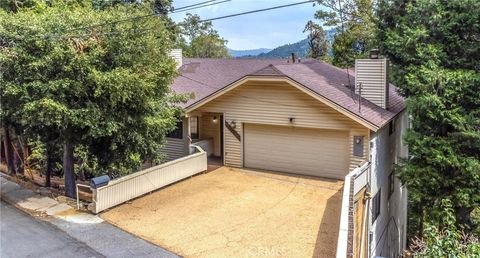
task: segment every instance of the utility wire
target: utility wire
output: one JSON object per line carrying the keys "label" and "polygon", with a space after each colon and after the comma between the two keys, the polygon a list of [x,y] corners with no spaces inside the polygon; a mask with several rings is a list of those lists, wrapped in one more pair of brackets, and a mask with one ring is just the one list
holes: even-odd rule
{"label": "utility wire", "polygon": [[178,10],[174,10],[171,12],[169,13],[177,13],[184,12],[196,9],[205,7],[209,6],[216,5],[227,2],[231,1],[233,0],[224,0],[222,1],[216,2],[204,5],[194,7]]}
{"label": "utility wire", "polygon": [[302,4],[316,2],[313,0],[308,0],[310,1],[306,1],[289,4],[277,6],[261,9],[254,10],[250,11],[244,12],[228,15],[212,18],[200,20],[199,22],[206,22],[216,20],[233,17],[238,16],[255,13],[260,12],[268,11],[270,10],[288,7]]}
{"label": "utility wire", "polygon": [[[307,0],[309,1],[304,1],[290,4],[277,6],[261,9],[260,9],[244,12],[228,15],[217,17],[205,19],[198,21],[201,23],[216,20],[234,17],[244,15],[272,10],[282,8],[289,7],[302,4],[316,2],[313,0]],[[146,16],[130,17],[129,20],[147,17],[151,16],[153,15],[144,15]],[[157,28],[152,28],[150,29],[146,29],[143,31],[153,30]],[[102,25],[91,26],[85,27],[86,28],[100,26]],[[110,23],[115,23],[119,21],[114,21]],[[124,21],[128,19],[123,19],[125,20],[120,20],[120,21]],[[77,36],[81,37],[81,34]],[[116,34],[114,33],[109,33],[112,34]],[[106,36],[106,33],[102,33],[105,34]],[[78,30],[80,29],[75,29]]]}
{"label": "utility wire", "polygon": [[[127,18],[116,20],[109,22],[101,23],[82,27],[74,28],[63,31],[63,33],[66,33],[74,31],[91,29],[108,25],[113,25],[119,23],[131,21],[141,19],[147,18],[160,15],[157,13],[153,13],[149,14],[140,16],[135,16]],[[216,0],[208,0],[210,1],[206,1],[195,4],[185,6],[177,8],[175,8],[171,11],[168,13],[174,13],[189,10],[206,7],[212,5],[214,5],[232,0],[225,0],[220,2],[212,3],[213,2],[218,1]]]}
{"label": "utility wire", "polygon": [[185,6],[184,6],[177,8],[173,8],[173,12],[174,11],[182,9],[189,8],[200,5],[208,3],[218,1],[216,0],[209,0],[207,1],[206,1],[198,3]]}

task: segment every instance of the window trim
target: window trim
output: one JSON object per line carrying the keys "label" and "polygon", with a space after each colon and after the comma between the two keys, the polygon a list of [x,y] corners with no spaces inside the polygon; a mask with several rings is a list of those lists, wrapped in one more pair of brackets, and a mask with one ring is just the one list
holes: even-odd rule
{"label": "window trim", "polygon": [[395,129],[396,125],[395,118],[391,120],[389,124],[389,135],[391,135],[395,133],[396,129],[396,127]]}
{"label": "window trim", "polygon": [[379,189],[372,199],[372,223],[374,223],[379,216],[381,212],[381,189]]}

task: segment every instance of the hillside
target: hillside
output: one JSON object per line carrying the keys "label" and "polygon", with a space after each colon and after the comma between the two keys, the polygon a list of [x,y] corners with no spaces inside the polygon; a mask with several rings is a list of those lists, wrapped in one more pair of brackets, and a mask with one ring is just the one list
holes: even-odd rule
{"label": "hillside", "polygon": [[[274,49],[269,52],[257,55],[258,58],[289,58],[291,55],[291,53],[295,53],[297,57],[301,58],[305,58],[308,53],[309,48],[308,39],[304,39],[295,43],[282,45]],[[326,31],[327,39],[331,47],[335,33],[335,29],[331,29]],[[330,46],[329,48],[329,54],[331,51]]]}
{"label": "hillside", "polygon": [[228,49],[229,54],[234,57],[235,57],[254,56],[271,51],[273,49],[263,48],[258,48],[260,49],[242,50],[238,50]]}
{"label": "hillside", "polygon": [[[239,50],[227,49],[232,57],[239,58],[290,58],[291,53],[295,53],[297,57],[301,58],[305,58],[308,53],[309,49],[308,39],[304,39],[294,43],[282,45],[272,49],[263,48],[247,50]],[[327,40],[331,46],[335,33],[335,29],[326,30]],[[329,53],[331,54],[331,49],[329,49]]]}
{"label": "hillside", "polygon": [[291,53],[295,53],[297,57],[302,58],[303,58],[307,55],[309,47],[308,43],[308,39],[305,39],[298,42],[290,44],[286,44],[278,47],[274,49],[269,52],[260,54],[256,57],[261,58],[287,58],[291,56]]}

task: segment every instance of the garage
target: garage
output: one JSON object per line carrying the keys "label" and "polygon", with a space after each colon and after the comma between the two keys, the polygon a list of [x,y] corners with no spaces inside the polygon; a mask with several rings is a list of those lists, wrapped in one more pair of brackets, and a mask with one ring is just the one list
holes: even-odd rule
{"label": "garage", "polygon": [[348,171],[348,132],[336,130],[325,130],[305,128],[290,126],[278,126],[254,124],[244,124],[244,166],[248,168],[261,169],[267,170],[338,179],[343,179]]}

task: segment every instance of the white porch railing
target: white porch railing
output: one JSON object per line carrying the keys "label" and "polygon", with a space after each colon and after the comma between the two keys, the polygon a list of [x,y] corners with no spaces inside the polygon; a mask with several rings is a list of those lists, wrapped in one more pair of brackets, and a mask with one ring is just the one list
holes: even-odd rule
{"label": "white porch railing", "polygon": [[193,144],[203,149],[207,154],[207,156],[209,156],[213,154],[214,150],[213,142],[213,138],[210,138],[206,139],[195,140],[193,143]]}
{"label": "white porch railing", "polygon": [[353,257],[353,209],[354,196],[364,187],[368,184],[368,171],[370,168],[370,163],[368,162],[355,169],[345,176],[344,186],[342,198],[341,214],[340,219],[339,232],[337,244],[336,257],[341,258]]}
{"label": "white porch railing", "polygon": [[197,152],[190,155],[155,166],[111,181],[105,186],[100,187],[96,189],[92,189],[93,193],[93,212],[97,213],[147,193],[181,180],[188,177],[207,170],[207,153],[197,146],[193,147],[197,149]]}

